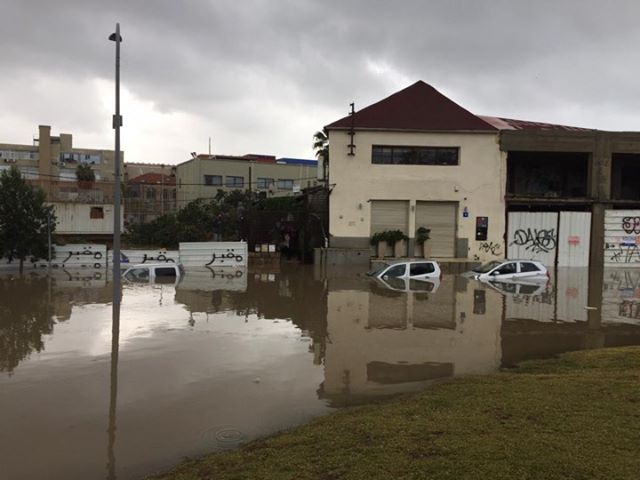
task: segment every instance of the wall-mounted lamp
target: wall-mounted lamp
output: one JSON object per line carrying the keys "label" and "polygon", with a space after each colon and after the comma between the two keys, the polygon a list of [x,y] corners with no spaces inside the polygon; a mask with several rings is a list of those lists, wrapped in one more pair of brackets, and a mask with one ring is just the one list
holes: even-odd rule
{"label": "wall-mounted lamp", "polygon": [[410,209],[412,212],[415,211],[415,205],[411,205],[410,208]]}
{"label": "wall-mounted lamp", "polygon": [[358,203],[358,209],[362,210],[363,209],[363,205],[362,203]]}

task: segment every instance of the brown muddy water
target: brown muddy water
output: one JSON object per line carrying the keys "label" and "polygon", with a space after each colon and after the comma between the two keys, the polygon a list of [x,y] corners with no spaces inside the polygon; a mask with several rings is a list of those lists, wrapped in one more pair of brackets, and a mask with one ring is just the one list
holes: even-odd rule
{"label": "brown muddy water", "polygon": [[236,447],[240,443],[300,424],[341,407],[374,401],[392,395],[427,388],[439,379],[462,375],[491,373],[525,359],[547,357],[563,351],[640,343],[640,270],[607,270],[596,294],[589,292],[587,269],[559,270],[549,285],[485,284],[450,274],[435,284],[420,282],[383,282],[369,279],[356,270],[318,273],[313,267],[291,266],[281,271],[264,272],[191,270],[178,285],[123,285],[118,344],[112,349],[111,284],[103,273],[55,271],[53,275],[0,273],[0,479],[137,479],[203,453]]}

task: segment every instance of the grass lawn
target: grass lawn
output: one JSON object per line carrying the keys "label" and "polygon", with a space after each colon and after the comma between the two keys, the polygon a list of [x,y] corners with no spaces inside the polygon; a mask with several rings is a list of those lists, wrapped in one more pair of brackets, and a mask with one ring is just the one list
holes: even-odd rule
{"label": "grass lawn", "polygon": [[484,377],[468,377],[444,383],[428,391],[379,404],[342,410],[285,433],[249,443],[238,449],[185,462],[169,472],[152,478],[157,480],[226,479],[482,479],[541,479],[640,479],[640,347],[627,347],[570,353],[551,360],[527,362],[514,370]]}

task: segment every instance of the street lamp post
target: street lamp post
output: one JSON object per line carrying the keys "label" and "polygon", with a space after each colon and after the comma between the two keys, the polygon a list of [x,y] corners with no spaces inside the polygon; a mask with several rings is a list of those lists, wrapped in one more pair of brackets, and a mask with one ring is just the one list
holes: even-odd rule
{"label": "street lamp post", "polygon": [[120,188],[120,128],[122,125],[122,117],[120,114],[120,44],[122,40],[119,23],[116,23],[116,32],[110,35],[109,40],[114,41],[116,45],[115,70],[115,113],[112,124],[115,131],[115,157],[114,180],[114,224],[113,247],[113,270],[114,292],[114,301],[117,294],[119,299],[120,273],[120,224],[121,210],[120,199],[121,195]]}
{"label": "street lamp post", "polygon": [[120,114],[119,75],[120,71],[120,44],[122,40],[119,23],[116,23],[116,32],[109,36],[109,40],[114,41],[116,45],[115,70],[115,111],[112,124],[115,131],[115,157],[114,180],[114,224],[113,247],[113,288],[112,311],[112,330],[109,409],[107,479],[115,480],[116,476],[115,450],[116,428],[116,420],[118,381],[119,339],[120,311],[121,294],[120,287],[121,282],[120,271],[120,218],[121,214],[120,193],[120,128],[122,124],[122,118]]}

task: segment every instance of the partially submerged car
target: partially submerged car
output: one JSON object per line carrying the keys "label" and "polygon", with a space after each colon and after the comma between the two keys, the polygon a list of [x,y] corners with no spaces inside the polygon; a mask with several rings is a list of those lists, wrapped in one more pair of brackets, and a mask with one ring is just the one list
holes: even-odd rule
{"label": "partially submerged car", "polygon": [[525,279],[529,281],[548,281],[549,277],[548,269],[540,262],[532,260],[505,260],[503,261],[492,261],[475,268],[471,271],[467,272],[466,276],[480,280],[499,281]]}
{"label": "partially submerged car", "polygon": [[440,277],[430,278],[424,278],[420,279],[406,278],[388,277],[386,278],[376,278],[375,281],[379,284],[390,290],[401,292],[433,293],[435,293],[440,285]]}
{"label": "partially submerged car", "polygon": [[383,279],[396,278],[411,279],[415,280],[441,278],[441,270],[437,262],[424,260],[422,261],[409,261],[388,263],[386,262],[377,268],[367,273],[367,275],[377,278]]}
{"label": "partially submerged car", "polygon": [[126,280],[132,283],[156,283],[175,284],[181,279],[184,274],[184,268],[182,264],[166,263],[146,263],[142,264],[137,264],[130,267],[123,273],[122,277]]}

